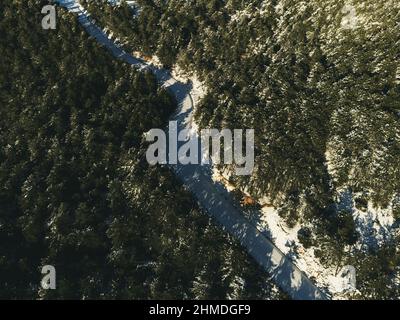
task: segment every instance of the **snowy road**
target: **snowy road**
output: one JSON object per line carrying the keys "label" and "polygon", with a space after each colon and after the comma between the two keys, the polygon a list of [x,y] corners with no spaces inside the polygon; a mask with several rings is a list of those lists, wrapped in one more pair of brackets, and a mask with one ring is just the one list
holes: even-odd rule
{"label": "snowy road", "polygon": [[[244,216],[240,209],[234,206],[231,196],[224,186],[213,181],[211,167],[198,165],[177,165],[172,168],[184,185],[196,198],[199,204],[207,213],[218,221],[223,227],[228,232],[242,244],[250,255],[270,274],[273,281],[285,292],[294,299],[305,300],[312,300],[327,299],[328,297],[317,288],[303,272],[248,220]],[[196,94],[191,86],[175,80],[168,71],[151,66],[125,52],[107,37],[105,33],[89,20],[88,16],[83,7],[78,4],[76,0],[58,0],[58,3],[77,15],[80,23],[84,26],[88,33],[109,50],[116,57],[136,67],[140,70],[151,70],[156,76],[159,82],[171,92],[179,103],[179,108],[170,120],[178,120],[179,130],[189,127],[192,123],[191,119],[194,103],[196,103]]]}

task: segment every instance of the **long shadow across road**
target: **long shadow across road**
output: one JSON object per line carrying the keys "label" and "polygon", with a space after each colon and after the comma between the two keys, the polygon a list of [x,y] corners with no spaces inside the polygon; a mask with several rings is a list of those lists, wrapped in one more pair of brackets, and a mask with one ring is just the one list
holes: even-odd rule
{"label": "long shadow across road", "polygon": [[[176,165],[171,167],[187,189],[193,194],[201,207],[221,224],[223,228],[239,241],[247,251],[268,273],[273,281],[293,299],[306,300],[320,300],[328,298],[313,282],[254,225],[246,218],[241,210],[233,205],[233,198],[222,184],[214,182],[212,178],[212,171],[210,166],[192,165]],[[82,6],[78,4],[76,0],[57,0],[59,4],[77,15],[79,21],[90,35],[106,48],[116,57],[141,70],[148,70],[154,73],[160,84],[167,88],[175,97],[180,107],[170,120],[178,120],[178,130],[189,129],[191,125],[191,120],[194,104],[191,94],[191,86],[175,80],[167,70],[154,67],[130,55],[108,38],[106,34],[92,22]]]}

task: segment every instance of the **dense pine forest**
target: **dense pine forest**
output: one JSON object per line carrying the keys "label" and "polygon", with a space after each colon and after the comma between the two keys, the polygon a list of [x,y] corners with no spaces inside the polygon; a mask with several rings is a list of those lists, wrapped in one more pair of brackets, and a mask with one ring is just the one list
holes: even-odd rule
{"label": "dense pine forest", "polygon": [[399,296],[399,236],[394,233],[380,245],[356,244],[359,237],[350,209],[338,210],[338,202],[344,192],[351,193],[356,210],[365,211],[369,208],[390,211],[395,221],[400,222],[400,37],[399,27],[400,7],[398,1],[355,0],[351,1],[323,0],[302,1],[298,0],[207,0],[185,1],[138,0],[132,5],[123,0],[117,5],[110,5],[109,1],[80,0],[97,24],[110,31],[130,51],[138,51],[147,56],[156,55],[167,69],[177,65],[188,74],[196,74],[207,88],[207,94],[196,110],[197,121],[201,128],[254,128],[256,133],[256,169],[251,177],[232,177],[232,182],[248,190],[255,198],[268,196],[290,226],[299,223],[305,226],[299,236],[304,246],[316,246],[316,255],[324,264],[349,263],[357,267],[361,298],[393,298]]}
{"label": "dense pine forest", "polygon": [[[26,0],[1,0],[0,5],[0,277],[0,298],[48,299],[63,298],[90,299],[118,298],[127,299],[248,298],[259,299],[283,298],[282,294],[268,281],[268,277],[237,243],[224,233],[202,212],[168,169],[148,166],[144,156],[146,146],[142,134],[152,128],[163,127],[176,106],[172,97],[158,85],[151,73],[140,73],[114,58],[87,35],[74,16],[57,8],[57,30],[43,30],[41,9],[48,1]],[[57,291],[40,289],[41,267],[46,264],[55,265],[57,273]],[[187,45],[188,37],[179,46]]]}
{"label": "dense pine forest", "polygon": [[[257,169],[253,176],[237,182],[251,189],[254,195],[268,195],[279,205],[292,198],[295,203],[304,202],[311,206],[325,207],[335,200],[337,190],[349,188],[378,207],[392,206],[399,216],[400,164],[400,105],[400,68],[398,64],[400,34],[398,28],[399,4],[395,1],[353,1],[358,18],[354,27],[341,26],[352,11],[343,11],[347,2],[330,0],[299,1],[295,0],[269,1],[256,0],[248,1],[181,1],[138,0],[133,8],[124,1],[118,6],[110,5],[107,1],[79,0],[98,22],[113,32],[132,50],[138,50],[147,55],[157,55],[166,67],[177,63],[188,72],[196,72],[207,86],[208,94],[197,111],[199,123],[204,127],[255,128],[257,135]],[[297,204],[284,210],[294,218],[311,212],[299,212]]]}

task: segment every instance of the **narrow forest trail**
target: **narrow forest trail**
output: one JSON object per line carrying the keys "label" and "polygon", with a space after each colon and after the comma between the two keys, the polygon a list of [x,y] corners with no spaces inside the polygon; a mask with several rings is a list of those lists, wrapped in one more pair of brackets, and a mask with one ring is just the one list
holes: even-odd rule
{"label": "narrow forest trail", "polygon": [[[225,230],[238,240],[247,251],[268,273],[274,282],[293,299],[304,300],[322,300],[328,298],[297,266],[245,217],[242,211],[236,207],[230,194],[223,184],[212,181],[212,166],[190,165],[175,165],[171,167],[187,189],[193,194],[202,209],[219,222]],[[201,97],[190,85],[182,83],[173,78],[169,71],[152,66],[138,59],[127,53],[110,39],[105,33],[90,20],[84,8],[75,0],[56,0],[59,4],[71,12],[77,15],[79,21],[90,35],[110,51],[112,55],[141,70],[149,70],[154,73],[161,85],[169,90],[175,97],[179,106],[177,112],[172,116],[171,121],[178,121],[178,130],[191,129],[193,107]]]}

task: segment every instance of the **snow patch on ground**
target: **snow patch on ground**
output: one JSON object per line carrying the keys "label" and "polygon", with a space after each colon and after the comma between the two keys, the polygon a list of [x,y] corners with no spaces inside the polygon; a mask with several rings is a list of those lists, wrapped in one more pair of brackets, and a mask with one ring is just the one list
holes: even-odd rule
{"label": "snow patch on ground", "polygon": [[396,222],[393,216],[392,207],[390,206],[384,209],[382,208],[376,208],[369,202],[365,210],[357,209],[354,199],[362,196],[362,193],[353,193],[348,190],[341,190],[338,209],[348,211],[352,213],[356,226],[357,233],[359,234],[359,239],[356,245],[359,248],[363,247],[370,248],[377,248],[392,238],[396,231],[395,222]]}
{"label": "snow patch on ground", "polygon": [[349,4],[346,4],[342,9],[343,19],[342,17],[341,26],[344,29],[349,29],[351,30],[356,28],[358,20],[356,9],[353,5]]}
{"label": "snow patch on ground", "polygon": [[[332,295],[332,299],[346,299],[345,291],[349,289],[348,280],[342,276],[340,272],[336,273],[335,267],[327,268],[321,264],[315,255],[314,248],[305,249],[298,239],[298,232],[301,227],[299,223],[293,228],[288,227],[285,221],[279,215],[277,210],[273,207],[269,205],[269,199],[265,198],[260,201],[260,205],[263,206],[261,212],[261,216],[251,219],[253,224],[255,224],[260,231],[271,239],[276,246],[285,254],[292,259],[297,266],[311,279],[316,283],[319,288]],[[224,184],[228,191],[232,192],[236,189],[234,185],[229,182],[229,175],[226,173],[221,173],[218,169],[214,168],[214,173],[213,177],[214,181]]]}
{"label": "snow patch on ground", "polygon": [[[327,268],[320,263],[319,259],[315,256],[315,252],[313,247],[305,249],[298,239],[298,233],[301,228],[299,223],[292,228],[289,227],[284,220],[280,217],[276,208],[272,207],[268,198],[264,197],[258,202],[262,206],[261,215],[251,220],[263,234],[269,237],[278,248],[285,254],[292,259],[299,268],[322,289],[331,294],[333,299],[348,299],[348,293],[354,293],[354,284],[351,283],[347,266],[338,272],[334,267]],[[391,207],[384,209],[372,207],[370,203],[365,211],[356,209],[354,199],[360,194],[352,194],[347,191],[342,191],[338,203],[338,210],[349,210],[353,215],[359,237],[356,247],[369,247],[368,248],[381,246],[388,240],[400,232],[399,226],[396,226]],[[226,171],[221,171],[214,167],[214,172],[213,177],[214,181],[224,184],[227,190],[231,192],[237,189],[229,180],[230,174]],[[249,196],[245,189],[242,194]]]}
{"label": "snow patch on ground", "polygon": [[185,83],[190,83],[192,87],[192,88],[190,93],[193,100],[193,104],[195,108],[197,104],[198,104],[203,97],[207,94],[207,91],[205,86],[200,80],[196,74],[191,75],[187,74],[184,70],[177,65],[175,65],[172,69],[171,73],[174,78],[180,82]]}

